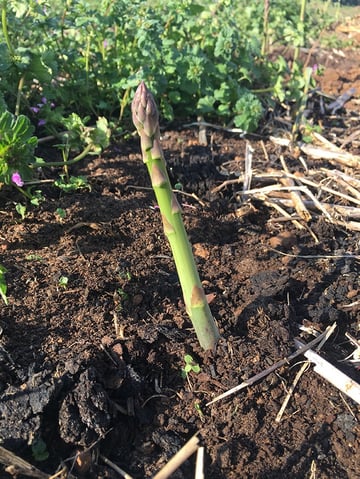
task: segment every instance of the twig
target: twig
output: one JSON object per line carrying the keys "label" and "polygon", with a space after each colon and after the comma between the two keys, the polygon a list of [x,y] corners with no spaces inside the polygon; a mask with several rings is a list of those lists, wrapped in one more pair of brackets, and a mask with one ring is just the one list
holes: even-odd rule
{"label": "twig", "polygon": [[355,415],[353,411],[348,403],[341,393],[340,392],[340,397],[351,415],[353,416],[355,420],[357,420]]}
{"label": "twig", "polygon": [[195,479],[204,479],[204,447],[199,447],[197,451],[196,463],[195,474]]}
{"label": "twig", "polygon": [[101,454],[100,453],[100,458],[102,459],[104,463],[110,467],[116,472],[121,475],[124,479],[133,479],[132,476],[127,473],[114,463],[108,459],[108,458]]}
{"label": "twig", "polygon": [[[347,219],[354,218],[352,219],[360,218],[360,208],[350,206],[346,206],[326,203],[321,203],[323,209],[324,209],[330,214],[334,217],[339,216]],[[281,204],[287,207],[291,207],[291,201],[285,198],[271,197],[271,201]],[[303,200],[307,208],[314,209],[318,209],[314,202],[310,200]]]}
{"label": "twig", "polygon": [[350,191],[353,196],[360,200],[360,180],[345,173],[337,169],[330,170],[325,168],[321,168],[321,171],[327,176],[336,179],[338,182],[340,178],[340,180],[342,185]]}
{"label": "twig", "polygon": [[325,331],[316,338],[309,343],[303,346],[299,349],[287,357],[275,363],[267,369],[245,381],[215,398],[205,405],[208,406],[237,392],[253,384],[261,379],[265,377],[277,369],[287,364],[292,360],[305,352],[310,349],[315,345],[319,343],[325,336],[328,337],[331,335],[336,326],[336,322],[332,326],[328,326]]}
{"label": "twig", "polygon": [[320,259],[348,259],[346,258],[360,260],[360,255],[349,254],[341,255],[302,255],[287,253],[281,251],[273,248],[268,247],[268,249],[281,255],[296,258],[313,260]]}
{"label": "twig", "polygon": [[329,150],[316,146],[308,144],[303,143],[299,146],[303,152],[309,156],[315,159],[320,159],[332,161],[339,163],[343,165],[355,168],[359,168],[360,164],[360,157],[344,151],[339,149],[339,151]]}
{"label": "twig", "polygon": [[[69,473],[68,472],[68,470],[66,466],[63,467],[63,468],[53,475],[49,476],[48,479],[56,479],[60,478],[61,479],[63,473],[65,479],[70,479],[70,476],[65,474]],[[73,477],[72,475],[71,477]]]}
{"label": "twig", "polygon": [[247,132],[241,129],[237,128],[226,128],[219,125],[217,125],[203,121],[198,121],[190,123],[182,125],[185,127],[194,126],[203,126],[227,132],[234,133],[238,134],[239,132],[241,138],[247,134]]}
{"label": "twig", "polygon": [[344,227],[345,228],[348,230],[353,231],[360,231],[360,222],[350,221],[346,221],[348,222],[337,220],[333,220],[333,224]]}
{"label": "twig", "polygon": [[7,465],[6,471],[10,474],[15,476],[20,474],[29,477],[40,479],[48,479],[49,475],[41,471],[31,464],[16,455],[10,451],[1,446],[0,447],[0,463]]}
{"label": "twig", "polygon": [[[275,419],[276,422],[280,422],[283,414],[286,408],[291,396],[293,393],[301,377],[304,373],[309,367],[310,363],[310,361],[306,361],[302,366],[296,375],[291,386],[288,391],[288,392],[278,413]],[[326,336],[325,336],[321,342],[316,346],[316,351],[320,351],[320,350],[330,335],[330,334]]]}
{"label": "twig", "polygon": [[357,139],[360,135],[360,129],[357,129],[348,136],[342,140],[341,145],[342,150],[346,145],[352,142]]}
{"label": "twig", "polygon": [[[332,384],[359,404],[360,404],[360,385],[346,375],[322,357],[318,355],[315,351],[309,349],[303,353],[309,360],[315,364],[314,371],[324,378]],[[303,342],[296,340],[296,344],[301,347],[303,346]]]}
{"label": "twig", "polygon": [[268,154],[263,140],[260,141],[260,142],[265,158],[268,163],[269,161],[269,156]]}
{"label": "twig", "polygon": [[[302,192],[308,196],[318,207],[318,209],[322,211],[325,217],[332,223],[332,217],[328,213],[322,206],[321,204],[312,193],[306,186],[281,186],[277,184],[275,185],[271,185],[260,188],[253,188],[252,190],[248,190],[247,195],[252,195],[256,196],[260,194],[261,195],[265,195],[272,192],[276,191],[278,192],[283,191],[287,191],[291,192],[298,191]],[[238,194],[242,194],[241,192]]]}
{"label": "twig", "polygon": [[312,460],[310,468],[310,474],[309,479],[316,479],[317,468],[315,460]]}
{"label": "twig", "polygon": [[328,105],[327,104],[326,110],[331,110],[331,114],[335,114],[337,110],[341,109],[345,104],[345,103],[349,101],[356,92],[356,88],[352,87],[345,92],[341,95],[334,101]]}
{"label": "twig", "polygon": [[[326,149],[323,147],[315,146],[310,144],[300,143],[299,146],[301,150],[307,155],[315,159],[322,159],[332,161],[334,161],[343,165],[358,168],[360,164],[360,156],[349,153],[339,148],[332,144],[327,140],[323,137],[315,132],[313,132],[313,136],[320,142],[328,148]],[[285,138],[278,138],[270,136],[270,140],[274,143],[281,146],[288,146],[292,143],[289,139]]]}
{"label": "twig", "polygon": [[289,219],[289,220],[293,222],[294,226],[296,226],[299,230],[304,229],[304,226],[296,219],[292,218],[292,216],[284,210],[281,206],[269,199],[265,197],[260,197],[264,204],[275,209],[285,217]]}
{"label": "twig", "polygon": [[301,377],[304,373],[309,367],[310,362],[306,361],[297,373],[289,389],[281,407],[275,419],[275,422],[280,422],[282,418],[284,412],[287,406],[291,396],[293,393]]}
{"label": "twig", "polygon": [[252,164],[253,154],[254,150],[248,141],[246,142],[245,161],[245,169],[243,185],[243,192],[244,200],[246,200],[247,196],[247,192],[250,188],[251,187],[252,175]]}
{"label": "twig", "polygon": [[[309,179],[302,176],[291,174],[289,172],[286,176],[316,189],[316,191],[324,191],[338,197],[353,203],[360,205],[360,200],[351,196],[345,194]],[[257,181],[262,182],[267,182],[272,179],[280,179],[285,177],[284,172],[270,171],[271,172],[253,174],[253,182]],[[244,182],[244,175],[239,175],[238,178],[225,181],[210,191],[213,193],[217,193],[226,186]],[[360,188],[360,181],[352,177],[347,178],[343,178],[355,187],[353,188]],[[318,175],[319,171],[315,170],[309,171],[309,175]],[[327,170],[321,169],[320,171],[325,171]]]}
{"label": "twig", "polygon": [[198,442],[199,444],[199,438],[195,435],[173,456],[170,460],[152,479],[166,479],[186,461],[193,453],[197,451],[199,447]]}
{"label": "twig", "polygon": [[[312,218],[303,201],[299,192],[290,190],[290,195],[292,200],[294,204],[295,209],[298,214],[304,221],[309,222]],[[294,180],[288,177],[289,173],[290,173],[287,166],[283,155],[280,155],[280,160],[283,168],[286,174],[286,176],[279,181],[284,185],[291,188],[295,186]]]}
{"label": "twig", "polygon": [[[325,191],[329,193],[334,195],[353,203],[360,205],[360,200],[357,200],[357,199],[345,194],[328,187],[314,182],[303,177],[299,178],[300,177],[295,177],[300,180],[301,180],[301,182],[309,186],[311,186],[319,190]],[[289,175],[292,177],[295,175]]]}

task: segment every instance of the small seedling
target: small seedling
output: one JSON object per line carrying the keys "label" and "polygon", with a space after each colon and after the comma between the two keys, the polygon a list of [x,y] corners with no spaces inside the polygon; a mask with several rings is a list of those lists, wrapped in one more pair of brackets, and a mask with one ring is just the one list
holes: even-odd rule
{"label": "small seedling", "polygon": [[26,216],[26,212],[27,210],[26,206],[21,203],[16,203],[15,208],[17,212],[21,217],[22,220],[24,220]]}
{"label": "small seedling", "polygon": [[115,292],[113,298],[114,296],[114,301],[116,308],[116,312],[119,312],[123,310],[124,304],[129,298],[129,296],[122,288],[118,288]]}
{"label": "small seedling", "polygon": [[130,281],[132,278],[131,272],[128,270],[120,270],[118,273],[119,280],[126,280]]}
{"label": "small seedling", "polygon": [[200,366],[199,365],[193,358],[190,354],[186,354],[184,357],[185,365],[183,369],[182,367],[181,374],[181,375],[184,379],[188,377],[189,373],[194,372],[192,373],[198,374],[201,370]]}
{"label": "small seedling", "polygon": [[66,212],[65,210],[61,208],[57,208],[55,212],[55,215],[58,216],[60,220],[64,220],[66,217]]}
{"label": "small seedling", "polygon": [[67,276],[62,276],[64,275],[60,276],[59,280],[58,281],[58,286],[61,288],[66,289],[68,285],[68,282],[69,280]]}
{"label": "small seedling", "polygon": [[7,289],[7,284],[5,278],[5,274],[7,271],[5,267],[0,264],[0,295],[2,299],[7,306],[8,302],[7,297],[6,295]]}
{"label": "small seedling", "polygon": [[32,442],[31,446],[32,454],[35,460],[38,461],[45,461],[49,456],[49,452],[47,451],[47,447],[45,442],[41,438],[37,438]]}
{"label": "small seedling", "polygon": [[198,414],[200,418],[201,422],[205,423],[205,417],[203,412],[199,403],[195,403],[194,406],[194,407]]}
{"label": "small seedling", "polygon": [[30,254],[25,257],[25,259],[28,261],[43,261],[43,259],[40,255],[34,254]]}

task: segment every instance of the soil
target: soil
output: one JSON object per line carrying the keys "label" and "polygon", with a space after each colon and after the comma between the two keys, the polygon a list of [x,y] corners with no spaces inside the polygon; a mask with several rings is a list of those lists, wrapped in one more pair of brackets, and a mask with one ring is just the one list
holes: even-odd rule
{"label": "soil", "polygon": [[[199,145],[196,127],[163,129],[162,144],[173,184],[181,182],[182,190],[177,196],[183,207],[183,216],[203,283],[222,336],[215,353],[201,351],[185,311],[177,276],[141,155],[137,137],[114,144],[99,157],[92,157],[70,171],[74,175],[87,175],[92,189],[65,194],[46,181],[40,186],[46,199],[38,208],[29,208],[23,221],[15,211],[14,203],[24,200],[13,189],[3,188],[0,195],[1,263],[7,268],[8,306],[1,304],[0,383],[0,437],[3,446],[50,475],[64,467],[68,469],[57,477],[115,478],[120,477],[104,460],[105,456],[135,478],[152,477],[197,431],[205,451],[205,475],[206,479],[235,478],[359,478],[359,406],[310,368],[302,376],[279,423],[274,420],[301,365],[293,361],[252,386],[208,407],[205,403],[295,351],[294,338],[314,339],[309,330],[323,331],[335,321],[338,329],[321,350],[327,359],[359,383],[359,369],[344,359],[355,350],[344,333],[358,338],[360,328],[359,233],[327,222],[321,214],[314,217],[305,230],[298,230],[291,222],[278,220],[279,214],[257,199],[240,205],[237,193],[242,187],[236,183],[215,192],[214,188],[228,179],[220,166],[235,160],[243,170],[246,140],[232,133],[208,129],[209,145]],[[352,130],[359,130],[360,51],[343,51],[344,56],[332,51],[323,56],[330,62],[319,82],[322,92],[337,96],[357,84],[358,92],[336,117],[337,126],[342,117],[352,117]],[[262,134],[247,138],[254,149],[255,167],[264,171],[279,164],[280,150]],[[194,458],[189,459],[171,476],[180,479],[194,476]],[[202,371],[182,377],[185,353],[191,355]],[[323,162],[315,167],[337,168],[358,178],[359,171]],[[293,171],[302,170],[299,161],[287,151],[287,160]],[[347,150],[360,155],[358,142],[347,143]],[[58,178],[59,169],[43,172],[47,179]],[[0,478],[15,477],[0,467]],[[38,156],[52,155],[52,150],[42,150]],[[59,207],[66,215],[62,219],[57,212]]]}

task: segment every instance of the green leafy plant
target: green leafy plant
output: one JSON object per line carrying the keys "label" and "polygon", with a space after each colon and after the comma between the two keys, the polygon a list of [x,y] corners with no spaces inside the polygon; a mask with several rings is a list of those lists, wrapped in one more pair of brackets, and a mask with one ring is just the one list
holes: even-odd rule
{"label": "green leafy plant", "polygon": [[26,116],[22,115],[17,117],[7,111],[3,111],[0,116],[0,182],[7,184],[14,184],[21,188],[24,181],[32,177],[32,171],[31,166],[35,161],[34,153],[38,142],[37,137],[33,135],[35,129]]}
{"label": "green leafy plant", "polygon": [[[88,155],[94,154],[98,154],[109,145],[111,132],[106,118],[102,117],[98,119],[95,126],[85,126],[89,118],[81,119],[79,115],[73,113],[67,118],[63,118],[63,124],[68,130],[62,134],[63,142],[56,146],[62,151],[63,161],[57,162],[47,162],[42,165],[47,167],[60,166],[64,167],[64,174],[59,176],[61,178],[54,183],[64,191],[68,192],[83,188],[91,189],[85,177],[81,176],[75,177],[69,177],[69,172],[68,167],[80,161]],[[70,152],[73,150],[77,151],[81,149],[83,150],[70,160]]]}
{"label": "green leafy plant", "polygon": [[184,357],[185,365],[182,369],[181,372],[181,376],[185,379],[188,375],[188,374],[192,372],[196,374],[200,373],[201,369],[199,365],[193,358],[190,354],[186,354]]}
{"label": "green leafy plant", "polygon": [[160,143],[159,117],[157,108],[153,96],[142,81],[135,94],[132,104],[133,121],[140,137],[143,160],[147,167],[162,217],[164,232],[170,244],[179,278],[187,311],[193,325],[201,346],[206,350],[214,349],[220,336],[208,304],[199,276],[191,248],[182,219],[180,206],[172,189],[168,175],[164,158]]}
{"label": "green leafy plant", "polygon": [[4,266],[0,264],[0,295],[3,301],[7,306],[8,302],[8,301],[6,293],[7,293],[7,285],[5,277],[7,270]]}
{"label": "green leafy plant", "polygon": [[22,220],[24,220],[26,216],[27,209],[25,205],[21,203],[16,203],[15,205],[15,209],[20,216]]}
{"label": "green leafy plant", "polygon": [[90,191],[91,187],[86,177],[82,176],[70,176],[67,180],[64,173],[59,179],[55,180],[54,184],[63,191],[67,193],[72,192],[78,190],[82,190],[86,189]]}
{"label": "green leafy plant", "polygon": [[285,0],[257,2],[220,0],[216,2],[169,0],[165,2],[158,0],[152,2],[119,0],[115,2],[88,0],[47,2],[43,0],[27,2],[9,0],[2,2],[2,25],[0,47],[0,93],[9,110],[17,113],[24,112],[44,131],[54,134],[63,126],[62,120],[75,112],[82,118],[106,117],[119,127],[119,122],[129,119],[128,105],[139,82],[144,78],[159,100],[160,110],[166,119],[203,115],[228,123],[232,121],[255,130],[259,120],[259,107],[244,110],[237,102],[243,98],[256,98],[264,108],[272,95],[276,96],[275,85],[280,84],[287,90],[293,86],[285,81],[285,76],[279,80],[272,63],[266,56],[277,42],[297,47],[308,44],[308,39],[317,37],[329,20],[322,12],[315,15],[316,10],[295,8],[293,0]]}

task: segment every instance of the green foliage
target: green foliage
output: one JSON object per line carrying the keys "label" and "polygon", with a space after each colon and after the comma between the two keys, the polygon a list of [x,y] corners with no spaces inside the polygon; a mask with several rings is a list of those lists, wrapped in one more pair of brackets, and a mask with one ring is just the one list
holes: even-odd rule
{"label": "green foliage", "polygon": [[[83,190],[85,189],[90,190],[91,188],[88,182],[86,177],[82,176],[71,176],[68,180],[65,174],[61,174],[59,179],[55,180],[54,184],[64,192],[69,193],[78,190]],[[57,213],[58,214],[58,208]]]}
{"label": "green foliage", "polygon": [[236,115],[234,119],[235,126],[240,128],[246,131],[254,131],[257,127],[259,122],[263,115],[263,108],[261,103],[257,97],[252,93],[247,91],[242,94],[239,99],[236,103],[234,108]]}
{"label": "green foliage", "polygon": [[23,180],[32,178],[31,164],[35,162],[34,153],[38,141],[37,137],[33,135],[35,129],[26,116],[22,115],[16,117],[8,111],[3,111],[0,117],[0,182],[10,184],[12,173],[19,172]]}
{"label": "green foliage", "polygon": [[7,295],[6,297],[7,289],[7,285],[5,277],[6,272],[7,272],[6,268],[2,265],[0,263],[0,296],[5,304],[7,305],[8,304]]}
{"label": "green foliage", "polygon": [[[63,125],[62,117],[68,118],[74,113],[80,117],[105,117],[116,123],[129,117],[128,106],[138,83],[143,79],[159,101],[162,114],[168,119],[205,115],[227,123],[232,121],[241,128],[254,131],[268,102],[294,93],[293,85],[284,81],[284,76],[279,77],[273,63],[260,56],[263,33],[263,2],[220,0],[211,3],[204,0],[134,1],[80,0],[47,2],[43,0],[24,2],[10,0],[3,3],[3,37],[0,41],[0,92],[10,111],[20,109],[47,131],[53,133]],[[323,17],[315,16],[309,11],[303,21],[299,22],[299,4],[289,0],[270,2],[269,25],[269,45],[281,42],[295,46],[303,46],[303,42],[318,35],[325,22]]]}
{"label": "green foliage", "polygon": [[86,126],[90,119],[89,116],[82,118],[76,113],[72,113],[67,117],[62,118],[61,123],[66,130],[66,132],[62,134],[63,143],[56,146],[63,151],[64,161],[67,161],[71,150],[78,151],[83,146],[91,146],[87,150],[87,154],[98,154],[109,145],[110,136],[110,132],[106,118],[102,117],[98,118],[95,127]]}

